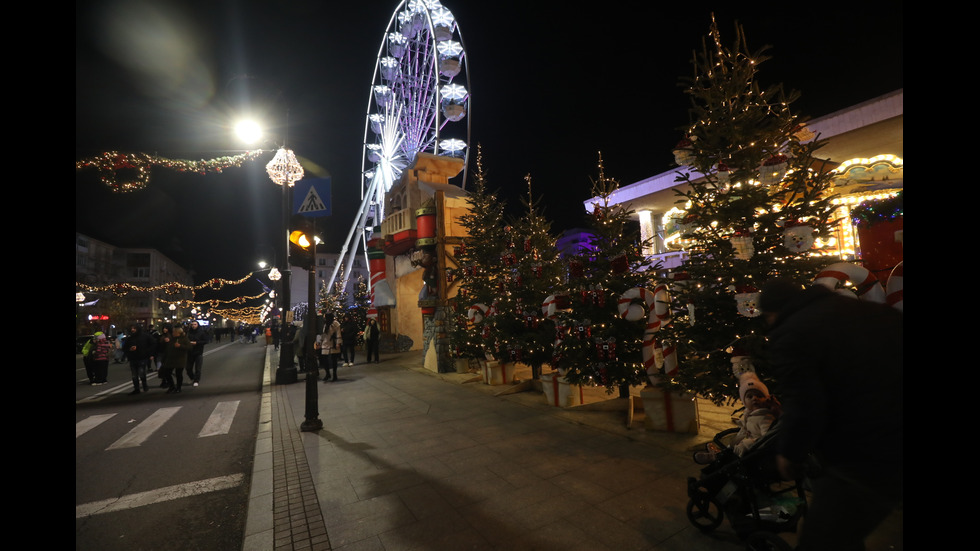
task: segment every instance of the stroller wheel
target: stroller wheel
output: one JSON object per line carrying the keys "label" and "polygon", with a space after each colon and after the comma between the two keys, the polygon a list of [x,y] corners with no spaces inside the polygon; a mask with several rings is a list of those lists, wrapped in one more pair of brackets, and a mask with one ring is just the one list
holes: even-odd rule
{"label": "stroller wheel", "polygon": [[776,534],[771,532],[763,531],[758,531],[750,534],[745,541],[747,551],[792,551],[792,546]]}
{"label": "stroller wheel", "polygon": [[692,498],[687,505],[687,515],[690,522],[696,527],[703,532],[708,532],[712,531],[721,525],[724,515],[722,509],[712,500],[705,495]]}

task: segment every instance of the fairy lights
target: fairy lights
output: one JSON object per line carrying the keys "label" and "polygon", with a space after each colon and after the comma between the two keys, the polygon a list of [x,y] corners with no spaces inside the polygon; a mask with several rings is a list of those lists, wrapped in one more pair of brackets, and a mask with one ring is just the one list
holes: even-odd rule
{"label": "fairy lights", "polygon": [[293,151],[284,148],[280,148],[272,160],[267,164],[266,169],[268,175],[272,181],[278,185],[283,185],[294,186],[295,182],[303,178],[304,172]]}
{"label": "fairy lights", "polygon": [[76,161],[76,170],[93,168],[97,170],[101,181],[115,192],[127,193],[144,189],[150,180],[151,168],[158,166],[184,172],[194,172],[199,174],[218,173],[229,167],[239,167],[247,161],[253,160],[263,153],[261,149],[237,155],[197,161],[166,158],[142,153],[123,153],[115,151],[105,152],[95,157]]}

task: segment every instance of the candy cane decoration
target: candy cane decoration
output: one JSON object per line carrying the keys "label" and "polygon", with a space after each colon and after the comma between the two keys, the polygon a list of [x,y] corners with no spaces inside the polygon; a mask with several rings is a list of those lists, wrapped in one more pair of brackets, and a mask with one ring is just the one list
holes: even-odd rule
{"label": "candy cane decoration", "polygon": [[[633,288],[624,292],[619,299],[617,304],[620,317],[629,321],[637,321],[643,318],[645,310],[652,312],[652,305],[654,301],[654,294],[643,288]],[[637,298],[641,300],[645,303],[645,307],[636,303]]]}
{"label": "candy cane decoration", "polygon": [[489,308],[486,304],[479,303],[474,304],[468,309],[467,316],[468,321],[475,324],[481,323],[483,319],[489,315]]}
{"label": "candy cane decoration", "polygon": [[557,300],[555,295],[548,295],[542,305],[542,315],[547,319],[556,319],[557,315]]}
{"label": "candy cane decoration", "polygon": [[[856,285],[858,298],[872,302],[885,303],[885,292],[878,279],[865,268],[856,264],[848,263],[835,263],[825,268],[817,274],[814,283],[823,285],[831,290],[835,290],[838,282],[850,281]],[[843,290],[843,294],[852,294],[848,291]]]}
{"label": "candy cane decoration", "polygon": [[903,312],[903,261],[896,266],[894,267],[887,280],[886,285],[886,303]]}
{"label": "candy cane decoration", "polygon": [[[619,313],[622,318],[631,321],[642,319],[643,307],[634,301],[642,299],[649,312],[643,338],[641,349],[644,366],[649,375],[652,371],[663,367],[665,374],[672,375],[676,372],[677,367],[676,348],[672,346],[665,347],[655,339],[656,333],[670,322],[671,316],[670,312],[668,288],[664,285],[659,285],[651,292],[643,288],[633,288],[623,293],[618,302]],[[650,381],[655,382],[652,375]]]}

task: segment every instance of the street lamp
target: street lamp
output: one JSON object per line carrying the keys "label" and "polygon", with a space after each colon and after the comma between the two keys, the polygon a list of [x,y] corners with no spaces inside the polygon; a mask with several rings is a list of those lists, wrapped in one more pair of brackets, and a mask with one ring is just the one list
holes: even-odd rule
{"label": "street lamp", "polygon": [[[281,186],[283,191],[282,212],[282,234],[286,237],[285,248],[286,261],[283,266],[282,275],[282,319],[283,329],[293,322],[290,307],[290,274],[288,254],[289,245],[290,191],[295,182],[303,178],[304,170],[291,150],[281,147],[273,158],[266,166],[267,173],[274,183]],[[294,353],[291,340],[283,339],[281,343],[279,367],[276,372],[276,384],[285,384],[297,382],[297,372],[294,362]]]}

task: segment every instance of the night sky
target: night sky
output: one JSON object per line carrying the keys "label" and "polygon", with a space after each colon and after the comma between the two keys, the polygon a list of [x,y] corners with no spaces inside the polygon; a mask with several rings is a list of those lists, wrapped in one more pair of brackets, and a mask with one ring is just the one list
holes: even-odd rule
{"label": "night sky", "polygon": [[[729,2],[714,10],[700,3],[594,2],[570,9],[571,3],[548,0],[444,1],[460,27],[470,74],[472,144],[481,144],[488,183],[516,214],[528,173],[555,231],[580,225],[601,151],[607,175],[625,185],[673,168],[671,151],[688,119],[688,102],[678,85],[679,77],[691,75],[691,58],[708,31],[714,11],[725,45],[731,44],[735,19],[744,26],[750,51],[772,45],[758,79],[763,86],[780,82],[803,93],[793,111],[813,118],[903,88],[903,4],[894,2],[822,2],[807,13],[791,4]],[[294,150],[309,175],[333,178],[333,215],[320,221],[331,248],[339,253],[360,203],[361,154],[368,97],[379,47],[397,2],[369,0],[346,2],[306,0],[250,1],[182,1],[83,0],[76,3],[76,161],[107,151],[138,152],[176,159],[200,160],[243,153],[229,129],[237,114],[249,111],[267,119],[273,136],[262,148],[272,150],[283,144]],[[197,283],[216,277],[236,280],[256,268],[256,261],[281,259],[281,191],[264,173],[271,151],[254,162],[205,176],[156,167],[145,190],[126,194],[111,193],[92,170],[76,171],[76,230],[117,246],[154,247],[195,272]]]}

